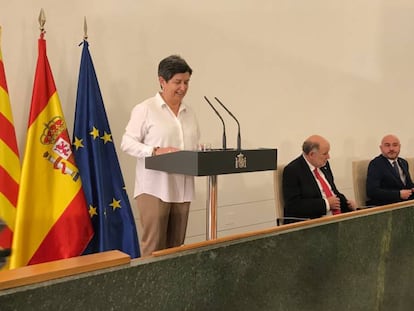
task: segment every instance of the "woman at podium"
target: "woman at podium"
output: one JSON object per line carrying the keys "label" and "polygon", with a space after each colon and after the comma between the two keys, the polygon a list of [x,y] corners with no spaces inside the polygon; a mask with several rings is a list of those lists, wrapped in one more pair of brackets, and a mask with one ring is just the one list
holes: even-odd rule
{"label": "woman at podium", "polygon": [[134,107],[121,142],[121,149],[128,154],[137,158],[134,194],[137,204],[141,228],[140,233],[140,244],[142,256],[150,255],[153,251],[183,245],[185,237],[190,204],[194,196],[194,177],[184,175],[168,173],[145,168],[145,157],[183,150],[193,150],[198,145],[199,135],[199,127],[194,111],[182,101],[188,90],[192,70],[183,58],[177,55],[172,55],[160,61],[158,68],[158,78],[161,90],[153,97],[147,99]]}

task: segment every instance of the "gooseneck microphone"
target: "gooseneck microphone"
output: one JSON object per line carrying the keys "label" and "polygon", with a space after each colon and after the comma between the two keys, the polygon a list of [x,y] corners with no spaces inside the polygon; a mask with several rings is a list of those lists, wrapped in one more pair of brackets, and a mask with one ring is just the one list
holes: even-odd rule
{"label": "gooseneck microphone", "polygon": [[220,119],[222,123],[223,127],[223,131],[222,144],[223,150],[226,150],[226,137],[225,124],[223,119],[219,113],[216,109],[211,103],[205,95],[204,97],[205,99],[211,107],[215,112]]}
{"label": "gooseneck microphone", "polygon": [[237,119],[229,110],[217,97],[214,97],[215,99],[228,113],[236,122],[238,126],[237,144],[237,150],[241,150],[241,141],[240,126],[239,121]]}

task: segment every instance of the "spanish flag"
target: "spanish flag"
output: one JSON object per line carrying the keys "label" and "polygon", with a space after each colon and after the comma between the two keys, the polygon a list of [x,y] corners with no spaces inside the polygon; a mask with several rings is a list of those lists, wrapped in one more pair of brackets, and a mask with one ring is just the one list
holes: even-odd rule
{"label": "spanish flag", "polygon": [[15,228],[12,249],[10,268],[13,268],[81,255],[93,236],[93,232],[79,173],[75,163],[67,128],[52,74],[46,54],[46,43],[43,32],[38,41],[38,58],[34,81],[31,107],[29,117],[25,152],[23,160]]}
{"label": "spanish flag", "polygon": [[[0,218],[7,226],[0,231],[0,248],[11,248],[12,239],[14,228],[18,193],[20,176],[20,163],[17,142],[14,125],[13,117],[11,109],[2,55],[0,45]],[[0,40],[1,38],[1,26],[0,28]]]}

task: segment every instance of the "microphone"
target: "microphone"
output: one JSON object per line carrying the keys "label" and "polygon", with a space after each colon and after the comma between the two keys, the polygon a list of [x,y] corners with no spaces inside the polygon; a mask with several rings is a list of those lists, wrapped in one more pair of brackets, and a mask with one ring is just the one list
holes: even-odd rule
{"label": "microphone", "polygon": [[223,133],[222,142],[223,150],[226,150],[226,137],[225,128],[225,124],[223,119],[219,113],[216,109],[207,98],[205,95],[204,98],[215,112],[222,122],[223,126]]}
{"label": "microphone", "polygon": [[236,122],[238,126],[237,144],[237,150],[241,150],[241,141],[240,126],[239,122],[236,118],[222,102],[216,97],[214,97],[215,99],[228,113]]}

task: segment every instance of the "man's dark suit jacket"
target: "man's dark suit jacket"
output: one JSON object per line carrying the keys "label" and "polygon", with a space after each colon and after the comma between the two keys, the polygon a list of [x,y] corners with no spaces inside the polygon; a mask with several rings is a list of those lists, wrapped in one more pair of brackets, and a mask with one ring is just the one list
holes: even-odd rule
{"label": "man's dark suit jacket", "polygon": [[[403,201],[400,196],[400,190],[405,189],[412,189],[414,187],[408,168],[408,164],[406,160],[401,158],[397,159],[399,165],[406,177],[406,184],[404,185],[400,178],[395,173],[392,165],[387,158],[382,155],[380,155],[370,161],[368,168],[366,184],[367,198],[368,196],[367,205],[381,205],[394,203]],[[408,198],[409,200],[414,199],[413,195]]]}
{"label": "man's dark suit jacket", "polygon": [[[286,217],[317,218],[327,214],[325,199],[324,201],[321,191],[315,178],[306,161],[303,156],[299,156],[285,167],[283,174],[283,181],[284,215]],[[321,170],[323,172],[333,191],[340,200],[342,213],[351,211],[348,207],[347,200],[343,194],[339,192],[334,183],[333,175],[328,162]]]}

